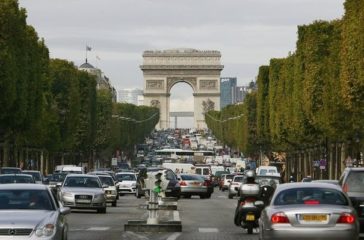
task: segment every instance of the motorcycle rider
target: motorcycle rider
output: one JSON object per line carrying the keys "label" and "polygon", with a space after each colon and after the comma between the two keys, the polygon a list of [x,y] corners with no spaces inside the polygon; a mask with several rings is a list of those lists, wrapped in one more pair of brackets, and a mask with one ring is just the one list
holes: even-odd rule
{"label": "motorcycle rider", "polygon": [[[235,211],[234,222],[236,226],[240,226],[240,219],[239,210],[241,203],[241,202],[245,201],[246,197],[244,195],[240,194],[240,196],[238,200],[236,209]],[[255,171],[251,170],[247,171],[245,175],[246,175],[246,183],[243,184],[254,184],[259,185],[255,180],[256,174],[255,176]]]}

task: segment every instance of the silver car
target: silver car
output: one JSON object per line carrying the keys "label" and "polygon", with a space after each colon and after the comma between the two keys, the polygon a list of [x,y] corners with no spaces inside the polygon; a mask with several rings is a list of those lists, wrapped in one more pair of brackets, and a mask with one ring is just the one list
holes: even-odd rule
{"label": "silver car", "polygon": [[206,182],[203,176],[195,174],[182,174],[178,176],[179,183],[181,188],[181,195],[185,197],[185,198],[189,198],[193,195],[197,195],[201,198],[206,198],[208,195],[208,191],[207,187]]}
{"label": "silver car", "polygon": [[237,196],[241,185],[245,182],[246,182],[246,176],[242,175],[238,175],[234,176],[231,182],[230,182],[228,194],[228,198],[231,199],[235,196]]}
{"label": "silver car", "polygon": [[71,208],[80,209],[96,209],[98,213],[106,213],[106,199],[103,187],[101,182],[98,176],[94,175],[78,174],[68,174],[63,182],[59,192],[59,198],[63,205]]}
{"label": "silver car", "polygon": [[273,196],[269,206],[264,209],[259,220],[260,235],[260,239],[280,239],[278,240],[293,239],[297,240],[306,239],[318,239],[323,240],[327,239],[334,240],[345,240],[349,239],[354,240],[359,239],[359,226],[358,217],[347,195],[342,191],[340,187],[333,184],[325,183],[289,183],[278,186]]}
{"label": "silver car", "polygon": [[99,179],[100,179],[102,184],[104,188],[106,200],[107,203],[112,203],[112,206],[115,207],[117,206],[117,198],[118,194],[117,189],[115,183],[113,179],[110,175],[98,175]]}
{"label": "silver car", "polygon": [[56,240],[67,239],[68,227],[66,216],[71,210],[67,207],[60,207],[58,203],[54,198],[47,186],[39,184],[2,184],[0,187],[0,239],[29,239]]}

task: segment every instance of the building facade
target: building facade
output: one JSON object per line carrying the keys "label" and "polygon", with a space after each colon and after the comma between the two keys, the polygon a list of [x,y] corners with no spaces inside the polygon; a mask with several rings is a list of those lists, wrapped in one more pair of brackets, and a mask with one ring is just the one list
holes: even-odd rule
{"label": "building facade", "polygon": [[136,105],[140,105],[140,96],[143,96],[143,91],[142,89],[134,88],[132,89],[122,89],[118,91],[118,102],[123,103],[128,103]]}
{"label": "building facade", "polygon": [[87,72],[92,75],[96,76],[97,84],[97,89],[109,89],[112,95],[113,102],[116,102],[117,99],[116,92],[115,88],[111,85],[110,79],[104,75],[100,69],[94,67],[94,66],[87,62],[87,58],[86,61],[86,62],[79,66],[79,70],[82,70]]}
{"label": "building facade", "polygon": [[220,98],[220,105],[221,109],[227,106],[235,103],[236,95],[237,78],[235,77],[224,77],[220,78],[220,89],[221,93]]}

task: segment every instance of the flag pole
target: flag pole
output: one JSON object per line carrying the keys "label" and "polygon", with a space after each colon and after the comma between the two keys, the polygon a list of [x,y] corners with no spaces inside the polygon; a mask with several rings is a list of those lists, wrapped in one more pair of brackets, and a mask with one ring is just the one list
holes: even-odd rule
{"label": "flag pole", "polygon": [[87,62],[87,54],[88,48],[87,50],[88,46],[86,43],[85,51],[86,49],[85,58],[86,64]]}

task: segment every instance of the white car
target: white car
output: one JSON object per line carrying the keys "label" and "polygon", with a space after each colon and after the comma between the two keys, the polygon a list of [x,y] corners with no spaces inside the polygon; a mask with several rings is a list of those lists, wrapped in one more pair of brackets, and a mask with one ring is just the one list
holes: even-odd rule
{"label": "white car", "polygon": [[134,194],[136,193],[136,174],[129,172],[119,172],[121,173],[117,173],[116,176],[119,194],[131,193]]}

